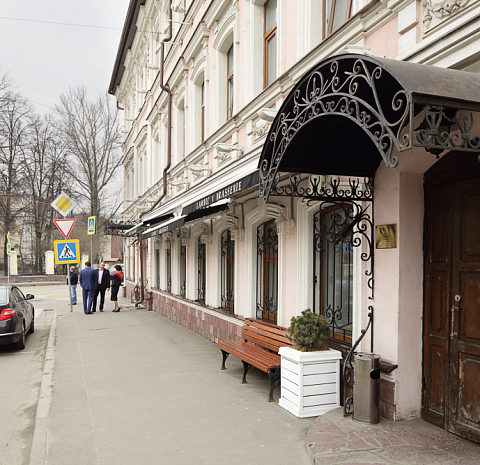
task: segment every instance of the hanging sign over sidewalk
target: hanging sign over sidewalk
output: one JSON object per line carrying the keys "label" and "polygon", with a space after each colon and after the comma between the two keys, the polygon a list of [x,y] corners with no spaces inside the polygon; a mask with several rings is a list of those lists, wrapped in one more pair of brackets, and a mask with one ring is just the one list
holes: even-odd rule
{"label": "hanging sign over sidewalk", "polygon": [[62,219],[58,220],[54,220],[55,225],[56,225],[64,237],[66,238],[67,240],[70,233],[71,232],[76,221],[76,219]]}

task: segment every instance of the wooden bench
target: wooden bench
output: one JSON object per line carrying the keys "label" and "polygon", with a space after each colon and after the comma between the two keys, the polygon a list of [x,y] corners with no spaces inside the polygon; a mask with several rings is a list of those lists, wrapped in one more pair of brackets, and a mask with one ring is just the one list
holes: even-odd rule
{"label": "wooden bench", "polygon": [[253,319],[246,319],[242,329],[241,336],[244,341],[237,341],[221,342],[217,343],[217,347],[222,351],[223,358],[221,370],[226,370],[225,364],[226,360],[230,354],[242,360],[244,368],[242,384],[247,383],[246,378],[247,373],[252,365],[268,374],[270,381],[270,390],[268,400],[270,402],[274,401],[273,392],[280,379],[280,372],[281,358],[278,354],[279,348],[285,346],[291,346],[291,343],[286,336],[288,330],[274,324],[259,320]]}

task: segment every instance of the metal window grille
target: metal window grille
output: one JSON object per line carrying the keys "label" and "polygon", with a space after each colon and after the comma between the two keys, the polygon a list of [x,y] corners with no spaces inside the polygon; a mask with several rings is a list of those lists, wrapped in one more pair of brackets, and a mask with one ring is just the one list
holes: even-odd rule
{"label": "metal window grille", "polygon": [[167,242],[166,245],[166,280],[167,278],[166,286],[166,290],[171,293],[171,242]]}
{"label": "metal window grille", "polygon": [[180,248],[180,294],[184,299],[186,296],[186,245],[182,244]]}
{"label": "metal window grille", "polygon": [[160,289],[160,249],[156,249],[156,285],[157,289]]}
{"label": "metal window grille", "polygon": [[221,238],[221,307],[228,310],[234,310],[234,276],[235,254],[235,243],[232,238],[230,230],[227,230],[222,233]]}
{"label": "metal window grille", "polygon": [[275,222],[273,220],[265,223],[257,228],[257,301],[256,305],[257,313],[257,318],[277,323],[277,305],[278,283],[278,236]]}
{"label": "metal window grille", "polygon": [[206,262],[206,245],[202,236],[199,236],[198,241],[198,254],[197,258],[198,262],[198,276],[197,297],[197,301],[201,303],[205,304],[205,284]]}
{"label": "metal window grille", "polygon": [[329,320],[332,333],[332,338],[343,343],[351,344],[352,340],[353,305],[353,254],[354,240],[352,228],[352,223],[355,218],[355,207],[351,204],[330,205],[320,209],[314,216],[314,292],[315,312],[323,315]]}

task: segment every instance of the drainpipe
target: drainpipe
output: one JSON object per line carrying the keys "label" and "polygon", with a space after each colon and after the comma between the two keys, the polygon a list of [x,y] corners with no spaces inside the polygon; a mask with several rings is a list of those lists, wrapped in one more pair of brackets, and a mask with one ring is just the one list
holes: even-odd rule
{"label": "drainpipe", "polygon": [[168,15],[169,28],[168,29],[167,36],[162,40],[161,49],[159,73],[160,73],[160,86],[163,91],[167,92],[168,95],[167,108],[168,115],[167,120],[167,164],[163,171],[163,193],[160,197],[150,209],[141,216],[143,216],[151,212],[163,199],[167,193],[167,173],[171,166],[172,130],[172,92],[168,84],[164,84],[164,44],[172,40],[172,0],[169,0]]}
{"label": "drainpipe", "polygon": [[[163,193],[160,197],[150,209],[141,216],[144,216],[152,211],[161,201],[167,195],[167,173],[171,166],[172,130],[172,92],[168,84],[164,84],[164,44],[172,40],[172,0],[169,0],[168,13],[168,18],[169,26],[167,36],[162,40],[160,60],[160,67],[159,71],[160,75],[160,86],[163,91],[167,92],[168,96],[167,110],[168,114],[167,127],[167,164],[163,171]],[[140,301],[136,302],[136,306],[144,302],[145,299],[143,281],[143,254],[142,233],[141,230],[139,234],[140,250]]]}

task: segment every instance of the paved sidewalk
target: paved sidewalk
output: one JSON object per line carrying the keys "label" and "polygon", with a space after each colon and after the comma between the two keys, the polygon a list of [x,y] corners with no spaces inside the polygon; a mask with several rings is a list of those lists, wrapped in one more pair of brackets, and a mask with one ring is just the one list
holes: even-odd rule
{"label": "paved sidewalk", "polygon": [[468,465],[480,465],[480,446],[449,433],[422,420],[415,420],[396,422],[391,422],[384,419],[377,425],[366,425],[353,421],[351,416],[346,419],[343,415],[343,409],[339,408],[316,419],[311,425],[307,434],[308,452],[314,465],[358,464],[378,465],[383,464]]}
{"label": "paved sidewalk", "polygon": [[[266,402],[269,382],[265,375],[252,368],[249,373],[247,386],[241,384],[243,365],[235,357],[229,357],[226,371],[221,371],[221,354],[214,344],[191,331],[153,312],[135,308],[124,298],[120,298],[121,313],[110,312],[114,305],[108,301],[106,311],[84,316],[81,306],[59,308],[52,323],[36,419],[30,465],[154,464],[265,465],[405,464],[480,465],[480,446],[459,438],[420,420],[393,423],[383,419],[379,425],[363,425],[343,416],[341,408],[314,419],[298,419],[275,404]],[[275,400],[280,396],[277,386]]]}
{"label": "paved sidewalk", "polygon": [[[30,464],[66,465],[89,464],[202,464],[243,465],[250,464],[307,465],[311,463],[307,453],[305,438],[312,419],[299,420],[274,403],[267,403],[269,381],[265,374],[251,368],[246,386],[241,384],[243,369],[242,363],[233,357],[228,358],[226,371],[221,371],[221,353],[210,341],[155,313],[125,305],[128,299],[121,299],[122,310],[118,313],[111,312],[113,305],[108,301],[106,312],[85,316],[80,306],[76,306],[71,314],[68,306],[58,309],[58,317],[50,335],[54,342],[54,357],[46,371],[46,379],[42,386]],[[274,395],[278,401],[278,387]]]}

